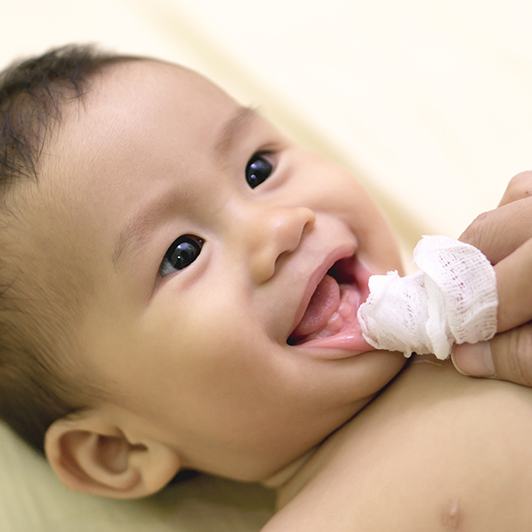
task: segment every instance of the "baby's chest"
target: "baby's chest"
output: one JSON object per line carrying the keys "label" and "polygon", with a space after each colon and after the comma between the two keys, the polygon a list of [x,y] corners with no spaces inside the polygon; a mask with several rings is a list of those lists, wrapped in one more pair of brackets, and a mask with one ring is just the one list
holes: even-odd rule
{"label": "baby's chest", "polygon": [[265,531],[270,532],[435,532],[443,531],[482,532],[530,532],[532,528],[532,476],[529,465],[532,461],[532,452],[514,455],[515,464],[507,464],[507,459],[490,461],[481,457],[471,461],[461,460],[453,453],[428,456],[425,452],[405,458],[392,465],[386,460],[379,466],[366,468],[371,472],[361,475],[347,467],[343,472],[337,471],[335,477],[321,480],[306,488],[306,493],[280,512],[277,527]]}
{"label": "baby's chest", "polygon": [[320,472],[279,515],[279,531],[332,532],[433,532],[444,531],[483,532],[532,531],[532,417],[532,391],[504,383],[480,382],[469,379],[454,387],[452,377],[446,385],[418,397],[414,386],[408,390],[410,394],[390,396],[394,408],[384,403],[341,435],[331,446],[329,457]]}

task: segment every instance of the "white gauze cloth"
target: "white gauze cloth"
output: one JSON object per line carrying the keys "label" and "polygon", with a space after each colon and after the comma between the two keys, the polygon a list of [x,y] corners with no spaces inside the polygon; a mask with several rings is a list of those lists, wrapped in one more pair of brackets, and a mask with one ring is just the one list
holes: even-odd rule
{"label": "white gauze cloth", "polygon": [[413,254],[414,261],[420,271],[401,278],[396,271],[390,271],[385,275],[372,275],[369,280],[370,293],[365,303],[360,306],[357,315],[363,336],[368,343],[378,349],[402,351],[407,358],[414,352],[418,354],[434,354],[440,359],[448,358],[454,343],[474,343],[491,339],[496,332],[496,322],[498,301],[494,268],[482,252],[473,246],[444,236],[424,235],[415,248]]}

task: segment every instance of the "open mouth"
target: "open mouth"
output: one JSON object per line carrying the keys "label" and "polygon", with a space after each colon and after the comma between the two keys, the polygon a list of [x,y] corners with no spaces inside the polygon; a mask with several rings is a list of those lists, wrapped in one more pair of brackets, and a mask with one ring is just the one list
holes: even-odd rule
{"label": "open mouth", "polygon": [[354,256],[337,260],[319,282],[301,319],[288,338],[287,343],[293,346],[325,347],[338,348],[362,352],[373,349],[362,337],[356,314],[359,307],[368,296],[368,283],[369,273]]}

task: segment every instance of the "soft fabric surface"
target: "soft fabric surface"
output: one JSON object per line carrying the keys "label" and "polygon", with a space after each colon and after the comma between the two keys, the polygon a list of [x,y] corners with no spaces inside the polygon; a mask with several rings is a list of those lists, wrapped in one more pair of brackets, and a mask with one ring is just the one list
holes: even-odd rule
{"label": "soft fabric surface", "polygon": [[395,270],[383,275],[372,275],[368,282],[370,292],[366,302],[359,307],[357,315],[364,338],[374,347],[381,350],[402,351],[405,356],[431,354],[443,360],[450,356],[454,344],[473,343],[490,340],[497,332],[497,310],[498,300],[495,270],[483,253],[472,245],[442,235],[425,235],[414,250],[413,259],[420,271],[401,277]]}
{"label": "soft fabric surface", "polygon": [[[532,40],[530,34],[532,3],[515,0],[488,2],[477,0],[438,2],[415,0],[292,2],[269,0],[267,4],[244,0],[94,0],[88,2],[20,0],[3,9],[0,60],[2,67],[19,55],[39,53],[52,46],[73,42],[96,42],[120,52],[146,54],[181,63],[203,72],[247,104],[259,105],[264,114],[311,149],[320,150],[351,167],[381,205],[402,240],[406,259],[422,233],[457,237],[478,213],[495,207],[511,175],[532,166]],[[0,433],[0,530],[8,532],[158,531],[258,531],[272,509],[271,493],[256,487],[205,477],[194,478],[147,500],[126,502],[107,500],[71,492],[60,485],[46,465],[2,427]]]}

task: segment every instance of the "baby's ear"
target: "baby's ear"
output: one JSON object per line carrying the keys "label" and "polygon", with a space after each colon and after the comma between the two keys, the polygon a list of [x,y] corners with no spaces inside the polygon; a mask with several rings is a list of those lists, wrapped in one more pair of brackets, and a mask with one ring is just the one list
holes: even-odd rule
{"label": "baby's ear", "polygon": [[104,421],[96,410],[92,410],[57,420],[48,428],[45,438],[45,454],[52,468],[63,483],[74,490],[112,498],[127,499],[148,496],[162,489],[178,472],[181,464],[180,458],[174,449],[163,443],[149,439],[131,442],[119,428]]}

